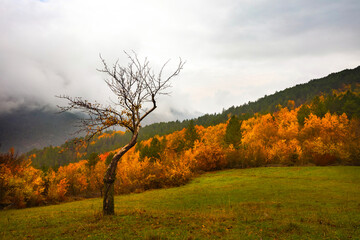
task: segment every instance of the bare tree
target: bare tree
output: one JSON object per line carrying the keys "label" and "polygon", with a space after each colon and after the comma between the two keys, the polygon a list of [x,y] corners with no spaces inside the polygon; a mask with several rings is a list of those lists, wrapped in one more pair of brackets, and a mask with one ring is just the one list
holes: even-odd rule
{"label": "bare tree", "polygon": [[115,154],[106,171],[104,178],[103,213],[106,215],[114,215],[114,183],[116,176],[116,170],[118,162],[122,156],[136,144],[142,120],[155,110],[157,106],[156,100],[159,95],[168,95],[167,89],[171,87],[170,80],[179,74],[185,63],[180,59],[179,63],[175,71],[163,79],[163,71],[168,61],[163,65],[158,74],[155,74],[150,66],[147,58],[141,63],[136,54],[129,54],[125,53],[129,59],[128,65],[124,67],[120,66],[117,61],[112,67],[108,66],[104,59],[100,56],[104,68],[98,71],[105,73],[108,77],[105,81],[108,86],[117,97],[117,101],[105,106],[96,102],[92,103],[79,97],[74,98],[64,95],[58,97],[68,100],[68,105],[64,107],[59,107],[61,111],[80,110],[88,114],[87,118],[81,120],[81,129],[87,132],[86,140],[90,140],[95,135],[113,126],[120,126],[125,128],[132,133],[131,140]]}

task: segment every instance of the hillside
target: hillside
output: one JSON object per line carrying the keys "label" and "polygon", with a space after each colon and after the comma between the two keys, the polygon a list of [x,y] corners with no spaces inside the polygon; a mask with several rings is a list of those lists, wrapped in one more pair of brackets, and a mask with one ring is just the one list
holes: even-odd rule
{"label": "hillside", "polygon": [[[5,152],[11,147],[15,147],[16,150],[23,153],[35,148],[39,149],[51,145],[56,146],[60,145],[70,138],[75,130],[74,125],[79,116],[71,113],[56,114],[56,111],[51,111],[42,109],[36,110],[18,109],[20,110],[7,114],[0,115],[0,152]],[[294,100],[297,106],[312,99],[321,93],[330,93],[332,89],[337,89],[341,88],[345,85],[353,85],[360,82],[360,66],[354,69],[333,73],[323,78],[311,80],[310,82],[298,85],[261,98],[254,102],[250,102],[236,107],[232,107],[220,113],[209,114],[193,119],[196,125],[209,126],[224,122],[228,119],[229,114],[242,116],[245,119],[258,112],[262,113],[273,112],[278,104],[285,106],[288,100]],[[151,124],[142,128],[139,139],[144,140],[157,135],[165,135],[184,128],[189,124],[189,120],[181,121],[163,122]],[[109,146],[109,150],[113,146]]]}
{"label": "hillside", "polygon": [[[234,115],[242,116],[243,119],[247,119],[255,113],[271,113],[275,111],[278,104],[279,105],[286,106],[289,99],[295,101],[295,106],[299,106],[304,103],[311,101],[316,96],[323,94],[327,94],[331,93],[333,89],[340,89],[346,85],[350,85],[354,86],[356,83],[360,83],[360,65],[357,68],[344,70],[340,72],[331,74],[323,78],[311,80],[307,83],[297,85],[275,93],[271,95],[262,97],[256,101],[247,103],[236,107],[235,106],[223,111],[222,113],[206,114],[193,120],[196,125],[207,126],[212,126],[227,121],[229,114]],[[180,122],[179,121],[164,123],[158,123],[152,124],[143,128],[139,137],[141,139],[147,139],[156,135],[164,135],[172,132],[176,130],[180,130],[184,128],[189,124],[189,120]]]}
{"label": "hillside", "polygon": [[359,205],[360,193],[358,189],[360,182],[360,167],[291,167],[287,168],[263,168],[231,170],[209,173],[195,179],[189,184],[181,187],[149,191],[139,194],[122,195],[115,198],[116,215],[112,217],[101,217],[102,198],[91,199],[57,205],[16,210],[0,211],[0,235],[2,239],[149,239],[290,239],[356,239],[360,234],[360,210]]}
{"label": "hillside", "polygon": [[6,152],[9,148],[13,147],[19,152],[24,153],[35,148],[42,148],[51,145],[60,145],[70,138],[74,136],[76,122],[80,116],[76,114],[70,113],[59,114],[54,110],[44,110],[46,109],[30,110],[25,108],[21,108],[13,112],[0,115],[0,152]]}
{"label": "hillside", "polygon": [[[263,115],[269,112],[273,113],[275,110],[280,111],[279,103],[285,107],[294,108],[302,106],[300,110],[292,113],[293,117],[298,119],[296,124],[303,125],[310,112],[321,118],[328,112],[339,115],[345,113],[349,119],[354,118],[360,118],[360,91],[359,68],[352,70],[346,70],[336,74],[332,74],[325,78],[311,81],[308,83],[297,86],[260,99],[258,101],[241,106],[231,108],[220,114],[210,115],[206,115],[193,120],[180,121],[164,123],[158,123],[143,127],[140,132],[139,141],[149,139],[155,136],[164,136],[179,130],[189,127],[190,124],[207,127],[208,126],[215,126],[220,123],[224,123],[232,116],[237,115],[239,120],[244,121],[254,117],[254,110]],[[75,162],[81,159],[87,159],[92,153],[104,153],[119,148],[127,143],[130,138],[130,133],[122,133],[108,132],[101,135],[96,136],[86,148],[79,148],[75,146],[74,140],[68,141],[64,144],[58,147],[49,146],[39,150],[33,150],[27,153],[27,156],[36,155],[33,159],[33,165],[38,168],[43,168],[63,166],[71,162]],[[307,92],[306,97],[298,98],[291,102],[292,106],[288,106],[291,96],[301,96],[300,92]],[[341,86],[341,90],[335,90],[326,85],[328,81],[330,86],[337,87]],[[320,91],[320,87],[324,87],[324,91]],[[321,98],[315,93],[322,94]],[[302,105],[300,103],[305,101],[307,103]],[[309,96],[313,96],[312,100]],[[353,159],[357,158],[352,156]]]}

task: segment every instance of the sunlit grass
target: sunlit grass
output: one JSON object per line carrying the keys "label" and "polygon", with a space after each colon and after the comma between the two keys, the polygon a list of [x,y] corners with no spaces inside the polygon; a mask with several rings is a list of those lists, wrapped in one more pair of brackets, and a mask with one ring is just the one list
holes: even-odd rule
{"label": "sunlit grass", "polygon": [[18,210],[0,211],[0,238],[7,239],[261,239],[360,239],[360,167],[291,167],[289,168],[259,168],[222,171],[204,174],[187,185],[175,188],[148,191],[140,194],[125,195],[116,197],[116,216],[104,217],[101,214],[101,199],[92,199],[50,206]]}

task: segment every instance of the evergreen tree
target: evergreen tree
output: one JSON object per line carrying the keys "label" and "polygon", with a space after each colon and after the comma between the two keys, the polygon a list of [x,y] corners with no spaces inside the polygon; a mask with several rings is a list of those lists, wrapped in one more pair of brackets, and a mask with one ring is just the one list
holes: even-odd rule
{"label": "evergreen tree", "polygon": [[319,96],[316,96],[313,100],[311,106],[311,112],[317,116],[321,118],[323,118],[328,111],[326,107],[324,102],[322,101],[321,100]]}
{"label": "evergreen tree", "polygon": [[88,162],[87,166],[90,168],[96,165],[97,163],[100,159],[98,153],[97,153],[94,152],[90,154],[88,158]]}
{"label": "evergreen tree", "polygon": [[310,115],[310,111],[311,112],[309,107],[305,104],[301,106],[297,114],[297,119],[300,126],[303,126],[306,118]]}
{"label": "evergreen tree", "polygon": [[194,122],[193,120],[190,120],[185,132],[185,149],[189,149],[194,147],[194,142],[200,138],[197,132],[196,131],[195,127]]}
{"label": "evergreen tree", "polygon": [[105,161],[106,166],[108,166],[110,163],[115,154],[114,153],[110,153],[107,157]]}
{"label": "evergreen tree", "polygon": [[150,159],[150,161],[157,161],[155,160],[160,159],[161,144],[157,137],[154,137],[151,142],[150,144],[148,156]]}
{"label": "evergreen tree", "polygon": [[226,129],[224,140],[227,146],[228,145],[232,144],[234,147],[234,148],[238,148],[241,143],[242,134],[241,131],[241,123],[236,115],[233,115],[230,119]]}
{"label": "evergreen tree", "polygon": [[150,158],[150,161],[154,162],[155,161],[160,159],[160,153],[163,149],[162,142],[161,143],[157,137],[154,137],[151,141],[150,146],[146,146],[142,147],[143,146],[139,144],[138,151],[139,149],[140,160],[142,160],[146,157]]}

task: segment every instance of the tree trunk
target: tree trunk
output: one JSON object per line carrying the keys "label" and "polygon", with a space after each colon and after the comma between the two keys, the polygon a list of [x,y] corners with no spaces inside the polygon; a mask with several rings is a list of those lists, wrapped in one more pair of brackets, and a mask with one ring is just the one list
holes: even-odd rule
{"label": "tree trunk", "polygon": [[109,182],[105,183],[104,181],[104,189],[103,208],[103,214],[106,215],[114,215],[114,182]]}
{"label": "tree trunk", "polygon": [[138,127],[134,133],[129,143],[119,150],[114,156],[107,169],[103,180],[104,182],[103,208],[103,214],[106,215],[113,215],[115,214],[114,207],[114,184],[116,177],[116,170],[118,162],[125,153],[133,147],[136,143],[136,142],[138,135]]}

